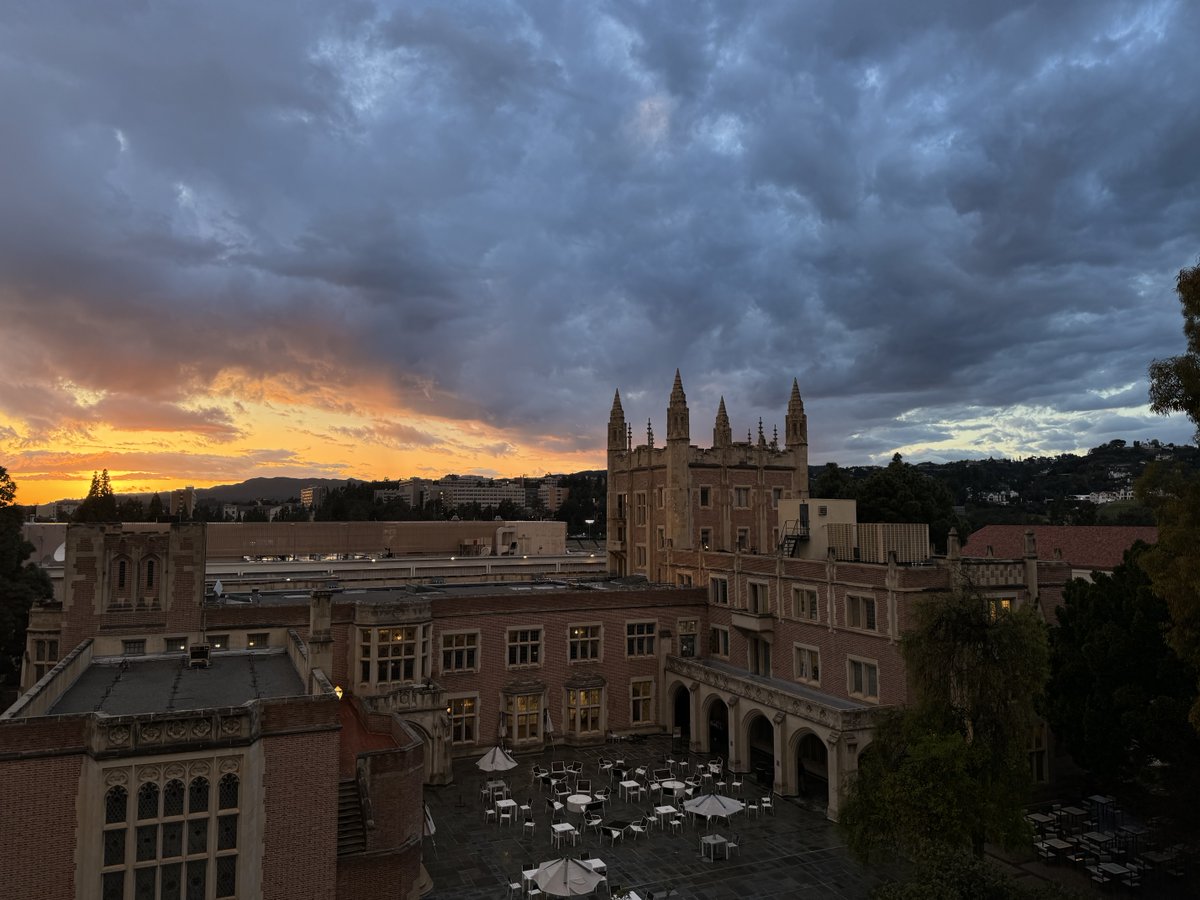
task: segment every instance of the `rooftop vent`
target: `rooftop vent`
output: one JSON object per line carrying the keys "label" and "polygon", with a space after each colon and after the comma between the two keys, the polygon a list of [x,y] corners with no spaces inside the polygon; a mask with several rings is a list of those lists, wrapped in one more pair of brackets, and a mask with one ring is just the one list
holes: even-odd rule
{"label": "rooftop vent", "polygon": [[209,644],[205,643],[203,644],[194,644],[189,647],[188,662],[188,668],[208,668],[211,664],[211,648]]}

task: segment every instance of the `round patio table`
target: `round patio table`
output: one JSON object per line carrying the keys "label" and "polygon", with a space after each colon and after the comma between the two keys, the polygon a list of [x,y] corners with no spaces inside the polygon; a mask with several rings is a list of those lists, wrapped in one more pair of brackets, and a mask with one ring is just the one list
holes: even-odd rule
{"label": "round patio table", "polygon": [[569,812],[578,813],[582,813],[594,799],[592,795],[588,794],[573,794],[566,798],[566,806]]}
{"label": "round patio table", "polygon": [[686,786],[683,782],[676,780],[667,780],[660,783],[665,793],[666,792],[670,791],[673,795],[677,796],[685,790]]}

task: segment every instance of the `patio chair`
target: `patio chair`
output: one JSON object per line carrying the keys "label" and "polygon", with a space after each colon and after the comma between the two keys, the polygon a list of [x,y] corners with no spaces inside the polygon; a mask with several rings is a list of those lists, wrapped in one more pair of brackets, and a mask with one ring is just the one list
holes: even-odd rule
{"label": "patio chair", "polygon": [[736,773],[732,775],[731,787],[734,791],[738,791],[740,792],[743,786],[742,776]]}
{"label": "patio chair", "polygon": [[611,792],[610,788],[602,788],[597,790],[593,794],[594,798],[603,806],[609,802]]}
{"label": "patio chair", "polygon": [[671,819],[669,824],[670,824],[673,833],[680,833],[686,821],[680,816],[677,816]]}
{"label": "patio chair", "polygon": [[761,799],[760,805],[764,814],[769,812],[772,816],[774,808],[771,797],[772,796],[768,795]]}
{"label": "patio chair", "polygon": [[510,882],[508,886],[509,890],[509,896],[510,900],[514,898],[521,898],[524,893],[524,885],[520,882]]}
{"label": "patio chair", "polygon": [[498,817],[497,810],[493,807],[489,807],[484,810],[485,822],[486,823],[498,821]]}
{"label": "patio chair", "polygon": [[535,823],[532,818],[524,819],[523,826],[523,835],[527,833],[532,836],[535,832]]}
{"label": "patio chair", "polygon": [[565,775],[566,771],[566,765],[564,761],[558,760],[551,762],[551,774]]}
{"label": "patio chair", "polygon": [[585,815],[585,828],[589,828],[595,831],[599,835],[600,831],[600,827],[603,821],[601,816],[593,814]]}
{"label": "patio chair", "polygon": [[531,798],[527,798],[519,807],[519,811],[523,820],[526,820],[532,817],[532,802]]}
{"label": "patio chair", "polygon": [[590,793],[591,791],[590,779],[585,779],[581,778],[576,781],[575,789],[580,793]]}
{"label": "patio chair", "polygon": [[513,817],[512,811],[513,807],[507,807],[499,810],[499,823],[502,827],[506,823],[511,825]]}
{"label": "patio chair", "polygon": [[739,844],[740,834],[734,834],[732,839],[726,841],[726,851],[727,855],[736,850],[740,856],[740,846]]}
{"label": "patio chair", "polygon": [[628,828],[634,835],[635,841],[638,834],[645,834],[647,830],[646,819],[643,818],[629,825]]}
{"label": "patio chair", "polygon": [[748,817],[752,814],[756,816],[760,814],[760,808],[759,801],[750,799],[745,802],[745,809]]}

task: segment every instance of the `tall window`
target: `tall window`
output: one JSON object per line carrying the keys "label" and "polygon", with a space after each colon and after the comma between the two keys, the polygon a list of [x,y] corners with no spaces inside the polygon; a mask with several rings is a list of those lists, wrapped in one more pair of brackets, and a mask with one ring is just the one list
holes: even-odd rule
{"label": "tall window", "polygon": [[738,527],[736,534],[736,546],[739,551],[745,551],[749,549],[749,536],[750,530],[746,527]]}
{"label": "tall window", "polygon": [[768,585],[760,582],[748,582],[748,611],[754,614],[768,614],[770,610]]}
{"label": "tall window", "polygon": [[635,492],[635,525],[644,526],[647,520],[647,501],[646,492]]}
{"label": "tall window", "polygon": [[574,734],[596,733],[602,730],[601,722],[602,690],[598,688],[567,690],[567,730]]}
{"label": "tall window", "polygon": [[507,635],[508,667],[526,666],[535,666],[541,664],[541,649],[542,633],[540,628],[508,630]]}
{"label": "tall window", "polygon": [[794,645],[794,673],[797,680],[814,684],[820,684],[820,654],[818,648],[804,645]]}
{"label": "tall window", "polygon": [[724,658],[728,658],[730,651],[730,634],[728,628],[721,626],[711,626],[709,633],[709,651],[710,655],[718,656]]}
{"label": "tall window", "polygon": [[103,900],[182,898],[201,900],[236,897],[239,840],[240,776],[231,772],[221,776],[214,788],[206,776],[142,782],[131,796],[125,786],[111,786],[104,796],[102,834],[102,868],[100,878],[100,895]]}
{"label": "tall window", "polygon": [[588,625],[570,625],[568,629],[568,648],[570,661],[576,661],[599,660],[601,651],[601,627],[598,623]]}
{"label": "tall window", "polygon": [[647,548],[645,544],[637,544],[635,548],[636,558],[636,564],[640,567],[644,568],[647,564]]}
{"label": "tall window", "polygon": [[700,549],[705,550],[709,550],[712,544],[711,529],[709,528],[701,528],[699,532],[700,542]]}
{"label": "tall window", "polygon": [[772,508],[778,508],[779,502],[782,499],[783,491],[782,487],[773,487],[771,491],[771,498]]}
{"label": "tall window", "polygon": [[728,579],[723,577],[711,577],[710,582],[709,599],[714,605],[729,606],[729,600]]}
{"label": "tall window", "polygon": [[665,505],[665,489],[662,487],[657,487],[655,490],[656,507],[659,509],[663,509]]}
{"label": "tall window", "polygon": [[35,639],[34,644],[34,681],[39,680],[55,666],[58,660],[58,639]]}
{"label": "tall window", "polygon": [[477,740],[478,715],[478,700],[474,697],[452,698],[449,703],[452,743],[473,743]]}
{"label": "tall window", "polygon": [[711,508],[711,489],[708,485],[699,486],[699,506],[702,508]]}
{"label": "tall window", "polygon": [[509,735],[514,742],[537,740],[541,734],[542,698],[540,694],[521,694],[506,696],[506,708]]}
{"label": "tall window", "polygon": [[814,621],[818,619],[818,597],[816,589],[812,588],[793,586],[792,591],[792,617],[799,619],[808,619]]}
{"label": "tall window", "polygon": [[852,696],[876,701],[879,697],[877,664],[872,661],[858,659],[851,657],[848,661],[848,693]]}
{"label": "tall window", "polygon": [[627,623],[627,657],[638,657],[653,656],[655,649],[655,640],[656,622],[633,622]]}
{"label": "tall window", "polygon": [[682,657],[691,658],[696,656],[697,634],[699,630],[699,621],[694,619],[678,620],[678,654]]}
{"label": "tall window", "polygon": [[156,585],[156,560],[150,559],[145,562],[145,588],[152,591]]}
{"label": "tall window", "polygon": [[847,617],[847,623],[849,627],[872,631],[877,631],[876,608],[876,600],[872,597],[853,595],[848,595],[846,599]]}
{"label": "tall window", "polygon": [[748,508],[750,504],[750,489],[747,487],[736,487],[734,490],[734,505],[738,508]]}
{"label": "tall window", "polygon": [[479,640],[479,632],[442,633],[442,664],[441,669],[443,673],[458,672],[469,672],[478,671],[477,659]]}
{"label": "tall window", "polygon": [[630,722],[635,725],[652,723],[653,719],[653,706],[652,702],[653,690],[653,682],[649,679],[639,679],[631,682],[630,693]]}
{"label": "tall window", "polygon": [[771,673],[771,644],[763,638],[747,638],[747,667],[752,674],[769,677]]}
{"label": "tall window", "polygon": [[388,628],[360,629],[360,669],[361,681],[380,684],[412,682],[418,678],[417,655],[418,632],[416,626],[393,626]]}

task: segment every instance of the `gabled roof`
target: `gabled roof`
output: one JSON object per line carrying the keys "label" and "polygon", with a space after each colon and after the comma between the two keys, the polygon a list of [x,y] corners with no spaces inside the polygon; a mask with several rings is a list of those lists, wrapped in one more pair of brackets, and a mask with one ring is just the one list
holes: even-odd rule
{"label": "gabled roof", "polygon": [[1038,525],[988,525],[971,534],[961,551],[963,557],[987,557],[989,547],[994,558],[1020,559],[1024,554],[1024,536],[1027,531],[1034,532],[1038,559],[1043,560],[1062,559],[1077,569],[1111,570],[1121,563],[1125,551],[1137,541],[1153,544],[1157,542],[1157,528],[1153,526],[1060,526]]}

